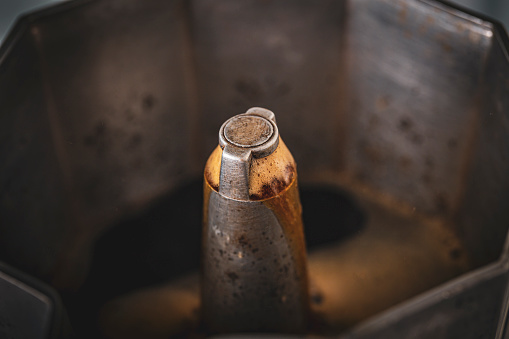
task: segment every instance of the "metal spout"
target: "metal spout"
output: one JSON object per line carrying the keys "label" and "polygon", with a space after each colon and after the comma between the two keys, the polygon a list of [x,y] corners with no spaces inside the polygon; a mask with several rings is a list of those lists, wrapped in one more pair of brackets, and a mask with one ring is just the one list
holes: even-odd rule
{"label": "metal spout", "polygon": [[296,164],[290,152],[280,138],[274,114],[268,110],[260,108],[252,108],[245,113],[235,116],[224,123],[219,132],[219,145],[212,153],[207,162],[204,173],[204,213],[202,279],[202,306],[205,325],[213,332],[276,332],[301,333],[306,330],[309,307],[305,244],[297,182]]}

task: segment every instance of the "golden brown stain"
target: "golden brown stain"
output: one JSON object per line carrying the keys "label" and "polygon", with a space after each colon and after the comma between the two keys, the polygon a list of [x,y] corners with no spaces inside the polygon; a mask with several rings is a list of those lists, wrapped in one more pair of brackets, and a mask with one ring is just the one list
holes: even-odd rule
{"label": "golden brown stain", "polygon": [[211,187],[206,178],[204,178],[203,193],[203,225],[204,223],[204,226],[208,219],[208,206],[210,198],[210,194],[212,193],[212,190],[217,191],[217,190],[212,187]]}
{"label": "golden brown stain", "polygon": [[467,254],[461,242],[451,229],[449,224],[439,219],[425,219],[416,214],[401,215],[394,209],[381,206],[374,202],[364,199],[372,199],[362,195],[358,195],[362,205],[371,217],[367,222],[366,228],[360,233],[346,242],[331,245],[317,250],[310,254],[308,264],[310,278],[321,298],[320,303],[311,303],[313,313],[319,317],[320,331],[324,333],[336,333],[354,325],[367,318],[466,271],[469,266]]}
{"label": "golden brown stain", "polygon": [[[298,285],[302,288],[301,295],[305,295],[303,307],[309,315],[309,299],[306,249],[302,219],[302,210],[298,191],[296,165],[293,157],[283,141],[279,138],[279,144],[276,150],[268,156],[263,158],[252,158],[249,173],[249,196],[251,201],[260,201],[273,212],[282,227],[283,235],[286,239],[295,265],[295,279],[302,282]],[[204,221],[208,220],[208,204],[212,190],[218,191],[220,180],[222,149],[218,146],[212,153],[207,162],[204,173]],[[242,234],[234,239],[243,245]],[[234,281],[234,275],[230,274],[228,278]],[[253,253],[257,252],[258,248],[252,248]]]}
{"label": "golden brown stain", "polygon": [[101,333],[105,338],[120,338],[124,339],[139,338],[162,338],[187,337],[205,338],[205,333],[201,333],[199,311],[200,307],[199,290],[199,279],[197,274],[192,274],[156,287],[151,287],[126,294],[107,302],[100,310],[98,322]]}
{"label": "golden brown stain", "polygon": [[250,200],[256,201],[259,200],[264,200],[276,196],[282,192],[291,185],[296,174],[296,169],[292,164],[288,164],[285,168],[284,172],[281,177],[281,175],[277,175],[269,182],[263,184],[260,191],[256,193],[250,194]]}
{"label": "golden brown stain", "polygon": [[290,247],[290,251],[295,260],[293,261],[296,265],[297,275],[297,279],[304,282],[300,285],[303,289],[302,294],[308,296],[303,300],[307,301],[305,308],[308,314],[310,313],[309,296],[309,288],[307,266],[307,262],[306,245],[304,235],[304,228],[302,220],[302,208],[300,200],[297,181],[295,175],[295,179],[287,188],[284,192],[270,199],[263,200],[263,204],[273,211],[281,226],[284,234]]}
{"label": "golden brown stain", "polygon": [[213,151],[207,160],[206,165],[204,171],[204,178],[206,183],[213,189],[217,192],[219,188],[220,169],[221,165],[222,150],[220,146],[217,146]]}
{"label": "golden brown stain", "polygon": [[[267,199],[277,195],[291,185],[296,175],[296,165],[292,155],[282,140],[280,138],[279,145],[275,151],[267,157],[261,158],[253,158],[251,162],[249,173],[249,190],[250,200],[257,201]],[[218,193],[219,188],[221,164],[222,151],[221,147],[217,146],[210,156],[205,166],[204,175],[205,180],[210,187]]]}

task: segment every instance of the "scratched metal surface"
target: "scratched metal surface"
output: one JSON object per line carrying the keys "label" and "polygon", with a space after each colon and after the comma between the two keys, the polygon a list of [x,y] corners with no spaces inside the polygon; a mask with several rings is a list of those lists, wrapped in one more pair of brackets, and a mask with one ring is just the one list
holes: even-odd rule
{"label": "scratched metal surface", "polygon": [[[298,163],[301,183],[344,188],[366,203],[368,226],[345,243],[317,259],[316,276],[332,267],[342,274],[324,276],[330,289],[323,304],[332,320],[340,324],[342,314],[350,316],[347,326],[357,324],[350,334],[354,337],[413,335],[444,337],[466,337],[479,334],[468,330],[467,323],[488,338],[505,326],[502,302],[507,282],[507,250],[503,249],[509,216],[505,205],[509,189],[508,123],[507,38],[495,24],[430,0],[354,0],[347,2],[280,1],[276,2],[199,0],[192,2],[94,0],[69,3],[24,21],[1,49],[0,62],[0,115],[1,259],[63,290],[78,288],[86,281],[94,243],[110,227],[142,213],[165,194],[177,191],[182,183],[201,176],[205,158],[217,143],[217,128],[227,117],[253,106],[264,105],[276,111],[282,132]],[[182,237],[152,237],[154,247],[179,249],[168,258],[191,256],[191,242],[179,247]],[[372,309],[353,304],[350,314],[344,297],[333,298],[345,289]],[[366,318],[391,307],[395,308],[362,324]],[[141,221],[138,235],[148,236]],[[384,276],[383,268],[390,268],[395,274]],[[428,317],[443,312],[450,317]]]}

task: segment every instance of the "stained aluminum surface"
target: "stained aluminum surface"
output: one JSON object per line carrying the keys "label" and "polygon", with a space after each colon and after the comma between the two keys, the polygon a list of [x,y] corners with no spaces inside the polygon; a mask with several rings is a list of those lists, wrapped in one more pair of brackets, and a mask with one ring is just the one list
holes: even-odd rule
{"label": "stained aluminum surface", "polygon": [[219,131],[219,146],[212,152],[204,168],[203,220],[201,278],[201,311],[204,325],[213,333],[265,332],[294,333],[302,334],[307,332],[310,312],[310,304],[306,249],[302,218],[302,209],[298,190],[296,164],[290,152],[280,138],[274,113],[266,109],[254,107],[225,121]]}
{"label": "stained aluminum surface", "polygon": [[506,239],[509,212],[506,207],[509,196],[509,99],[507,35],[498,24],[432,0],[281,1],[277,2],[218,0],[176,1],[92,0],[67,3],[22,19],[0,50],[0,259],[46,281],[62,290],[77,289],[87,277],[92,247],[108,227],[145,209],[161,195],[177,190],[180,183],[200,176],[205,159],[216,141],[217,129],[226,118],[253,106],[269,107],[278,113],[278,124],[299,165],[300,183],[328,185],[350,191],[365,208],[369,222],[365,229],[331,252],[316,253],[317,271],[341,267],[337,277],[346,285],[332,285],[339,303],[323,304],[335,325],[351,304],[341,295],[360,295],[358,312],[337,327],[335,334],[350,328],[350,338],[403,336],[432,337],[503,337],[506,322],[508,273]]}
{"label": "stained aluminum surface", "polygon": [[202,278],[204,298],[203,303],[206,320],[213,329],[233,333],[246,331],[303,333],[306,329],[308,312],[308,294],[303,291],[303,286],[307,289],[306,277],[302,275],[301,263],[297,261],[303,256],[296,256],[289,237],[272,211],[261,202],[246,202],[228,199],[213,190],[210,194],[208,218],[210,226],[204,229],[204,278]]}

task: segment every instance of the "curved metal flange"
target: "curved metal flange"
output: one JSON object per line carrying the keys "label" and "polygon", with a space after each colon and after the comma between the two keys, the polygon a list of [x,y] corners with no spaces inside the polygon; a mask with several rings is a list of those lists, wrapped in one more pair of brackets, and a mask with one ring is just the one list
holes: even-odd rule
{"label": "curved metal flange", "polygon": [[279,134],[274,113],[266,109],[256,107],[250,109],[245,113],[237,115],[227,120],[221,127],[219,133],[219,144],[223,150],[221,162],[219,189],[219,193],[229,198],[241,200],[249,200],[249,171],[252,158],[263,158],[273,153],[277,148],[279,144]]}

